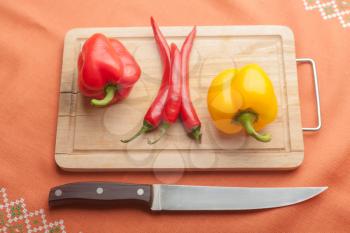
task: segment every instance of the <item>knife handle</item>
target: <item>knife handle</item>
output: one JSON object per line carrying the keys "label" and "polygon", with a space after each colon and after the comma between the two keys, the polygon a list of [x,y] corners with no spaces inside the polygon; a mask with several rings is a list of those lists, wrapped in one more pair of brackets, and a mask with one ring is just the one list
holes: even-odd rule
{"label": "knife handle", "polygon": [[144,202],[150,204],[151,202],[152,189],[151,185],[135,184],[120,183],[106,182],[80,182],[76,183],[70,183],[55,187],[50,190],[49,197],[49,207],[78,203],[102,203],[112,204],[120,201],[138,201]]}

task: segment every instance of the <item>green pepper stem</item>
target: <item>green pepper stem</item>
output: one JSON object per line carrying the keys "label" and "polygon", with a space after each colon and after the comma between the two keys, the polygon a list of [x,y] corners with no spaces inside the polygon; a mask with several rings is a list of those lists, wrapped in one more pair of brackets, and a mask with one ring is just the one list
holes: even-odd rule
{"label": "green pepper stem", "polygon": [[196,126],[198,127],[193,128],[191,132],[189,134],[190,137],[194,138],[197,143],[201,143],[202,133],[200,131],[201,127],[200,126]]}
{"label": "green pepper stem", "polygon": [[236,119],[243,127],[247,133],[249,135],[253,137],[257,140],[263,142],[269,142],[271,139],[271,135],[267,133],[261,134],[260,134],[254,130],[253,123],[257,120],[257,116],[255,113],[249,112],[244,112],[240,114]]}
{"label": "green pepper stem", "polygon": [[134,135],[130,138],[125,140],[121,139],[123,140],[119,140],[124,143],[127,143],[133,140],[142,134],[147,132],[153,129],[154,127],[150,124],[144,120],[143,125],[139,131]]}
{"label": "green pepper stem", "polygon": [[152,141],[153,140],[148,139],[148,144],[154,144],[158,142],[165,134],[167,130],[170,126],[170,124],[168,123],[164,123],[164,121],[160,127],[160,136],[156,139]]}
{"label": "green pepper stem", "polygon": [[105,94],[106,94],[104,98],[100,100],[98,99],[93,99],[92,98],[91,103],[93,106],[102,107],[107,105],[113,100],[116,90],[117,92],[117,86],[115,85],[108,85],[105,89]]}

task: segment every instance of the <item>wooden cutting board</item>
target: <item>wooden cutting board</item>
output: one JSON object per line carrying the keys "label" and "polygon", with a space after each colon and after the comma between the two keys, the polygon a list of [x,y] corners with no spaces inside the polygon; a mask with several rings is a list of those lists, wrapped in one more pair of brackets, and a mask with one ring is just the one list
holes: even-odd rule
{"label": "wooden cutting board", "polygon": [[[158,90],[162,75],[161,63],[152,32],[151,27],[101,28],[75,29],[68,32],[65,39],[61,80],[55,156],[56,162],[61,169],[75,171],[98,170],[150,170],[155,169],[226,170],[289,169],[297,168],[302,162],[304,154],[303,137],[301,124],[293,33],[288,27],[279,26],[199,26],[190,61],[190,82],[192,99],[202,122],[203,139],[201,144],[197,144],[187,136],[180,122],[172,126],[165,137],[155,145],[147,145],[147,138],[154,138],[160,132],[149,133],[128,144],[121,143],[120,139],[133,135],[141,126],[144,115]],[[217,131],[210,119],[207,108],[206,100],[208,87],[215,75],[226,68],[243,66],[250,63],[256,63],[263,67],[272,80],[278,100],[279,110],[277,119],[263,130],[272,133],[273,139],[268,143],[258,142],[242,133],[235,136],[227,136]],[[88,101],[79,92],[77,85],[77,58],[83,44],[88,37],[97,32],[119,39],[135,57],[142,70],[142,76],[127,99],[115,105],[105,108],[97,108],[90,106]],[[180,47],[192,27],[161,27],[169,43],[174,42]]]}

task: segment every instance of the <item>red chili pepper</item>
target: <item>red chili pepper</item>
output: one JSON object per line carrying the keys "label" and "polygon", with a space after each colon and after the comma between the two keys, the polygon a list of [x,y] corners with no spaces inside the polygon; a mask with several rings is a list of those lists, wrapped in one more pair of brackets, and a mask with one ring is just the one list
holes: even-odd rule
{"label": "red chili pepper", "polygon": [[142,128],[133,136],[126,140],[120,140],[125,143],[129,142],[137,137],[142,134],[152,130],[158,127],[162,119],[162,115],[164,107],[168,94],[169,85],[170,65],[170,49],[165,38],[161,32],[155,20],[151,16],[151,23],[155,40],[159,51],[162,62],[163,69],[163,73],[162,82],[157,95],[153,101],[146,114],[145,114]]}
{"label": "red chili pepper", "polygon": [[148,141],[149,144],[153,144],[159,141],[165,133],[168,128],[169,128],[171,124],[175,123],[179,115],[181,107],[181,88],[182,84],[181,73],[181,57],[180,52],[175,44],[171,44],[171,71],[169,79],[169,90],[167,99],[164,107],[163,114],[163,119],[162,123],[160,127],[161,131],[161,134],[159,138],[153,141]]}
{"label": "red chili pepper", "polygon": [[196,27],[194,27],[190,34],[187,37],[181,48],[181,69],[182,87],[181,98],[182,96],[181,114],[181,118],[184,125],[185,129],[190,136],[194,138],[198,142],[202,141],[201,140],[202,133],[200,132],[201,128],[201,123],[199,119],[195,109],[192,103],[190,95],[189,80],[189,59],[193,44],[196,34]]}
{"label": "red chili pepper", "polygon": [[79,56],[78,63],[78,68],[79,72],[78,83],[81,93],[85,96],[93,98],[90,104],[97,106],[105,106],[114,103],[127,97],[136,81],[140,78],[141,71],[139,66],[133,57],[121,43],[117,40],[108,38],[101,34],[93,34],[85,43]]}

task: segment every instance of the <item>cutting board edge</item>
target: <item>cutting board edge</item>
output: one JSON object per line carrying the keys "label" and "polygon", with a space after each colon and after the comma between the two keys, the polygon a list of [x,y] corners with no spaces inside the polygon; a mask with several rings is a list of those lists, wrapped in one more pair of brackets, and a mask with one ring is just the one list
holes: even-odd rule
{"label": "cutting board edge", "polygon": [[[253,166],[242,167],[236,166],[226,167],[222,165],[215,165],[215,167],[207,167],[203,168],[197,167],[197,168],[192,165],[188,163],[188,157],[184,158],[184,162],[185,166],[170,167],[166,166],[160,167],[153,167],[148,165],[144,165],[144,167],[138,166],[131,162],[129,162],[127,166],[114,166],[106,167],[105,162],[101,162],[101,156],[98,155],[91,159],[91,155],[84,155],[76,156],[68,154],[55,154],[55,162],[62,170],[76,172],[92,171],[99,172],[118,171],[116,172],[129,171],[197,171],[273,171],[294,170],[301,166],[303,162],[304,158],[304,151],[298,151],[294,152],[290,152],[293,154],[287,156],[293,157],[293,161],[281,168],[281,163],[277,162],[273,162],[274,158],[269,161],[264,159],[265,163],[257,163]],[[89,161],[82,157],[85,156],[89,156]],[[79,162],[79,167],[73,165]],[[152,158],[151,161],[155,161],[155,158]],[[187,167],[190,165],[192,167]]]}
{"label": "cutting board edge", "polygon": [[[247,35],[277,35],[282,37],[282,39],[290,39],[294,41],[294,34],[293,30],[289,27],[285,25],[197,25],[197,35],[200,36],[203,32],[206,35],[215,35],[229,33],[229,35],[233,35],[237,32],[238,35],[243,32]],[[140,37],[148,36],[152,36],[152,30],[150,26],[135,26],[133,27],[80,27],[69,29],[66,33],[64,39],[64,43],[67,44],[67,42],[73,41],[83,36],[89,36],[95,33],[106,33],[110,34],[112,32],[121,37],[126,36],[119,33],[124,32],[129,36],[133,35],[133,32],[134,31],[138,31],[138,34],[144,34]],[[165,36],[183,36],[187,35],[189,31],[194,27],[192,26],[161,26],[160,28]],[[259,29],[259,34],[255,33]],[[138,36],[136,34],[133,36]]]}

